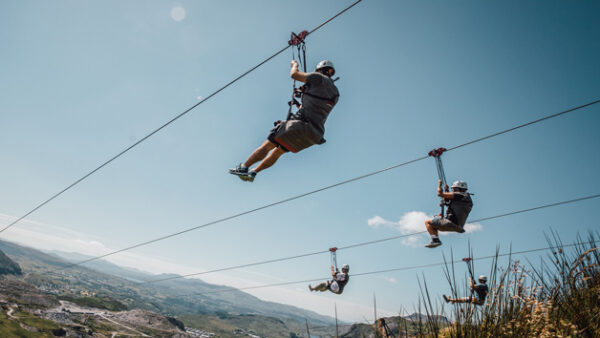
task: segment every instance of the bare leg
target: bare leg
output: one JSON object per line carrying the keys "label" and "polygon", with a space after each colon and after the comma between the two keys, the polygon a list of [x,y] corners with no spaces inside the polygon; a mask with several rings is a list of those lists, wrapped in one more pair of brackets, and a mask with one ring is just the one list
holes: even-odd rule
{"label": "bare leg", "polygon": [[323,282],[319,284],[311,289],[313,291],[318,291],[323,292],[328,290],[328,282]]}
{"label": "bare leg", "polygon": [[[257,167],[253,169],[257,173],[272,166],[285,151],[280,148],[275,148]],[[267,141],[271,144],[273,144],[271,142]]]}
{"label": "bare leg", "polygon": [[432,224],[431,223],[432,220],[429,219],[425,221],[425,223],[426,227],[429,234],[432,235],[438,236],[438,230],[434,228]]}
{"label": "bare leg", "polygon": [[450,298],[449,301],[449,302],[456,303],[471,303],[473,301],[471,297],[467,297],[463,298],[458,298],[454,299]]}
{"label": "bare leg", "polygon": [[269,151],[277,147],[276,146],[275,144],[267,140],[264,143],[255,150],[251,154],[243,165],[246,167],[249,167],[257,162],[262,160],[268,155]]}

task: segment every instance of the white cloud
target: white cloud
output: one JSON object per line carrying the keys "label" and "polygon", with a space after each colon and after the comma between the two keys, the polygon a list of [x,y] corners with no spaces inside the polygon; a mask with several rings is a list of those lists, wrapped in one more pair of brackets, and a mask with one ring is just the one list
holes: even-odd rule
{"label": "white cloud", "polygon": [[429,216],[423,212],[415,211],[410,212],[406,213],[396,222],[387,220],[379,216],[374,216],[367,221],[368,226],[374,227],[385,226],[397,230],[403,234],[407,234],[417,232],[424,231],[425,227],[424,222]]}
{"label": "white cloud", "polygon": [[467,233],[471,233],[477,231],[481,231],[482,229],[482,225],[478,223],[472,223],[474,224],[468,223],[466,223],[464,227],[465,232]]}
{"label": "white cloud", "polygon": [[396,224],[396,223],[388,221],[379,216],[375,216],[371,218],[367,221],[367,222],[369,226],[376,228],[382,225],[392,226],[392,225]]}
{"label": "white cloud", "polygon": [[[384,219],[383,217],[375,216],[367,220],[367,225],[376,228],[380,226],[388,227],[396,230],[403,234],[411,234],[426,231],[425,221],[434,217],[420,211],[412,211],[406,213],[396,222]],[[414,247],[422,246],[428,236],[426,233],[406,237],[401,240],[402,244],[407,246]],[[482,230],[482,226],[477,223],[466,223],[464,227],[465,232],[470,233]],[[440,232],[440,235],[447,235],[452,234],[452,232]]]}
{"label": "white cloud", "polygon": [[401,242],[403,245],[415,248],[423,245],[423,243],[422,239],[423,239],[425,235],[413,235],[415,236],[410,236],[402,239]]}
{"label": "white cloud", "polygon": [[184,8],[180,6],[177,6],[172,8],[170,14],[171,18],[175,21],[182,21],[184,18],[185,20],[186,13],[185,8]]}
{"label": "white cloud", "polygon": [[383,277],[383,279],[391,283],[397,284],[396,283],[398,282],[396,278],[392,277]]}

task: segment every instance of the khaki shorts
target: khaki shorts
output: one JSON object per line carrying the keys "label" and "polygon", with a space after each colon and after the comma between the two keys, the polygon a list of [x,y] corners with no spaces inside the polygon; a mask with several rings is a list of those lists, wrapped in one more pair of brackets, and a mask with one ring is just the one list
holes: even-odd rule
{"label": "khaki shorts", "polygon": [[432,224],[433,228],[439,231],[464,233],[465,231],[462,226],[460,226],[456,224],[445,218],[442,218],[436,217],[431,221],[431,226]]}

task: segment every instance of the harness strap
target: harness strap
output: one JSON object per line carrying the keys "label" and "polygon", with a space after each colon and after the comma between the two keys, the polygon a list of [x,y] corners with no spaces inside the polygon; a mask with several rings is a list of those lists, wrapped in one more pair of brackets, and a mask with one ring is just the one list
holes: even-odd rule
{"label": "harness strap", "polygon": [[[291,32],[291,38],[287,43],[292,46],[296,46],[298,59],[298,63],[305,73],[306,71],[306,48],[304,38],[308,35],[308,31],[303,31],[298,34]],[[293,105],[299,108],[300,104],[294,98],[297,90],[296,85],[296,80],[294,80],[293,85],[292,96],[291,101],[288,102],[289,107],[287,116],[286,120],[288,120],[293,116],[292,109]],[[296,60],[294,49],[292,47],[292,59]]]}
{"label": "harness strap", "polygon": [[331,266],[334,266],[336,270],[338,270],[337,261],[337,254],[336,256],[337,247],[333,247],[329,249],[331,255],[330,256],[331,262]]}
{"label": "harness strap", "polygon": [[[438,174],[439,179],[441,180],[444,187],[447,187],[447,182],[441,158],[442,154],[448,149],[441,147],[440,148],[434,149],[429,152],[428,155],[434,157]],[[445,206],[449,206],[450,202],[442,198],[440,204],[442,218],[445,211]],[[448,188],[444,190],[448,193]]]}
{"label": "harness strap", "polygon": [[[473,269],[472,256],[471,258],[472,254],[471,252],[471,256],[462,259],[467,265],[469,274],[474,283],[475,283],[475,279]],[[469,286],[470,288],[470,297],[472,298],[474,293],[474,289]]]}
{"label": "harness strap", "polygon": [[335,105],[336,102],[335,101],[338,96],[339,98],[339,95],[337,95],[332,98],[327,98],[319,96],[305,92],[302,92],[302,95],[306,95],[314,98],[326,101],[331,105]]}

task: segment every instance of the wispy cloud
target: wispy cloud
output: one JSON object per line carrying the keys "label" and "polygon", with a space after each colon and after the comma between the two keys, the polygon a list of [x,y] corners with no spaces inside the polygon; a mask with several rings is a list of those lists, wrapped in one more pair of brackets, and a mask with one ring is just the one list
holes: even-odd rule
{"label": "wispy cloud", "polygon": [[384,277],[382,278],[390,283],[396,284],[398,282],[396,278],[392,277]]}
{"label": "wispy cloud", "polygon": [[[402,215],[398,221],[393,221],[387,220],[380,216],[375,216],[367,220],[367,225],[374,228],[381,227],[386,227],[394,229],[398,231],[402,234],[410,234],[425,231],[425,221],[434,217],[420,211],[411,211]],[[414,247],[422,246],[426,239],[427,234],[421,234],[417,235],[409,236],[401,240],[403,245]],[[482,230],[482,226],[477,223],[466,223],[464,227],[466,233],[470,233]],[[446,235],[451,234],[451,232],[440,232],[441,235]]]}

